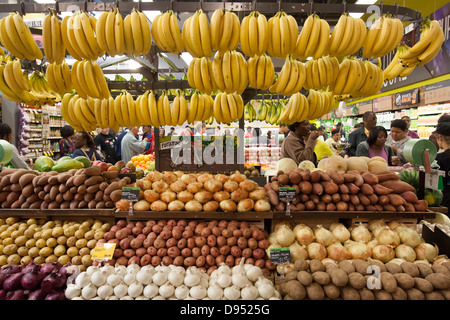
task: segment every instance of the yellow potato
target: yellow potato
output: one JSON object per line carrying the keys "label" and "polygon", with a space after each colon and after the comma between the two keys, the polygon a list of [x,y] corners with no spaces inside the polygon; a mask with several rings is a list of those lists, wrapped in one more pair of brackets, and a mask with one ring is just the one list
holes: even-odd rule
{"label": "yellow potato", "polygon": [[18,248],[17,253],[22,257],[27,256],[28,254],[29,248],[25,247],[26,246],[22,246]]}
{"label": "yellow potato", "polygon": [[3,266],[7,264],[7,258],[9,258],[5,255],[0,255],[0,266]]}
{"label": "yellow potato", "polygon": [[52,238],[52,229],[45,229],[42,231],[41,238],[45,240],[46,240],[50,238],[51,236]]}
{"label": "yellow potato", "polygon": [[87,246],[87,240],[83,238],[84,239],[78,239],[76,242],[75,246],[80,249]]}
{"label": "yellow potato", "polygon": [[53,248],[58,244],[56,239],[52,237],[52,238],[47,239],[46,244],[47,247]]}
{"label": "yellow potato", "polygon": [[35,258],[39,256],[39,254],[40,248],[36,247],[31,247],[30,249],[29,247],[28,254],[31,258]]}
{"label": "yellow potato", "polygon": [[34,258],[33,261],[36,264],[44,264],[45,262],[45,257],[39,256],[38,256]]}
{"label": "yellow potato", "polygon": [[21,246],[25,245],[25,244],[28,239],[26,236],[22,235],[22,236],[17,237],[14,242],[16,245]]}
{"label": "yellow potato", "polygon": [[45,263],[55,262],[59,259],[58,258],[56,255],[52,254],[45,259]]}
{"label": "yellow potato", "polygon": [[21,256],[17,254],[14,254],[10,255],[7,259],[7,264],[11,265],[18,264],[20,263],[21,257]]}
{"label": "yellow potato", "polygon": [[2,244],[5,246],[11,244],[15,242],[13,238],[11,237],[7,237],[9,238],[6,238],[2,240]]}
{"label": "yellow potato", "polygon": [[77,240],[77,238],[73,236],[69,238],[68,237],[66,244],[68,247],[72,247],[76,245],[75,244]]}
{"label": "yellow potato", "polygon": [[33,260],[32,257],[31,258],[28,254],[27,256],[23,256],[20,261],[20,264],[24,265],[28,265]]}
{"label": "yellow potato", "polygon": [[79,229],[75,232],[74,236],[78,239],[84,238],[85,232],[85,231],[80,228],[81,229]]}
{"label": "yellow potato", "polygon": [[39,254],[41,256],[45,258],[46,257],[50,256],[53,252],[52,248],[46,247],[44,247],[40,249]]}
{"label": "yellow potato", "polygon": [[56,238],[57,238],[62,235],[64,234],[64,229],[61,227],[57,227],[53,228],[52,232],[52,236]]}
{"label": "yellow potato", "polygon": [[62,264],[63,265],[64,265],[70,262],[70,257],[67,255],[65,254],[59,257],[58,258],[58,262]]}
{"label": "yellow potato", "polygon": [[37,224],[37,220],[33,218],[31,218],[27,220],[26,223],[28,225]]}
{"label": "yellow potato", "polygon": [[72,258],[78,255],[79,249],[76,247],[70,247],[67,251],[67,255]]}
{"label": "yellow potato", "polygon": [[42,239],[38,239],[36,242],[35,246],[36,244],[36,248],[37,247],[41,249],[41,248],[45,247],[46,243],[46,240]]}
{"label": "yellow potato", "polygon": [[27,241],[25,244],[25,245],[27,248],[31,248],[35,246],[36,244],[36,239],[33,238],[28,240]]}

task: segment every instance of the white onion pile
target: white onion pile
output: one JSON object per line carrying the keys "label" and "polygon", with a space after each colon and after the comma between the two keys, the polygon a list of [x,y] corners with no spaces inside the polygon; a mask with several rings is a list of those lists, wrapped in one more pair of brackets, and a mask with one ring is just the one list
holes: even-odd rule
{"label": "white onion pile", "polygon": [[220,267],[213,272],[210,276],[205,272],[194,266],[185,269],[179,266],[172,265],[166,266],[162,265],[154,267],[149,265],[140,268],[137,264],[131,264],[127,266],[119,265],[114,266],[108,265],[100,267],[92,266],[77,276],[74,284],[69,284],[65,292],[66,298],[70,300],[239,300],[254,300],[281,299],[279,292],[275,290],[273,282],[264,277],[261,268],[248,264],[241,264],[232,268],[223,263]]}

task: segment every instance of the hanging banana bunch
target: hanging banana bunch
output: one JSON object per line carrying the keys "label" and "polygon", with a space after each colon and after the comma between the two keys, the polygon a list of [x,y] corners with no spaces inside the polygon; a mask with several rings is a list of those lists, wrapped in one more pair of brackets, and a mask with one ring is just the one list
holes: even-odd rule
{"label": "hanging banana bunch", "polygon": [[39,104],[39,99],[34,95],[32,86],[29,84],[31,83],[27,77],[22,72],[20,60],[6,60],[5,64],[0,64],[0,91],[4,97],[11,101],[19,103],[25,103],[33,106]]}
{"label": "hanging banana bunch", "polygon": [[305,21],[304,25],[301,31],[296,40],[296,44],[295,49],[293,55],[294,58],[299,58],[300,60],[304,60],[308,57],[312,57],[316,59],[323,56],[328,45],[330,34],[330,27],[327,21],[314,14],[308,17]]}
{"label": "hanging banana bunch", "polygon": [[242,54],[233,50],[234,51],[227,51],[222,54],[220,52],[216,52],[212,64],[213,77],[217,87],[221,91],[227,93],[232,93],[236,92],[240,94],[244,91],[248,83],[248,66]]}
{"label": "hanging banana bunch", "polygon": [[139,121],[137,117],[136,106],[136,102],[133,98],[131,94],[125,90],[123,90],[120,95],[117,96],[114,100],[114,112],[115,118],[119,126],[130,127],[138,126],[140,125]]}
{"label": "hanging banana bunch", "polygon": [[187,116],[187,120],[189,124],[193,124],[198,121],[205,121],[213,116],[213,111],[214,101],[210,95],[203,94],[193,93],[190,100],[188,113]]}
{"label": "hanging banana bunch", "polygon": [[240,24],[238,16],[236,14],[225,9],[216,9],[211,17],[210,28],[210,35],[212,50],[214,51],[218,51],[221,53],[228,51],[232,51],[236,49],[239,43],[240,39]]}
{"label": "hanging banana bunch", "polygon": [[411,67],[415,65],[422,66],[429,62],[440,52],[442,44],[444,40],[444,33],[438,21],[434,20],[432,21],[428,19],[423,26],[419,41],[411,48],[407,47],[407,50],[401,54],[399,56],[403,64],[408,65],[406,66]]}
{"label": "hanging banana bunch", "polygon": [[99,47],[97,40],[95,36],[95,27],[97,22],[96,18],[83,11],[79,11],[74,14],[68,21],[68,27],[70,39],[72,46],[74,46],[73,39],[76,43],[75,45],[79,51],[81,58],[89,60],[96,60],[100,57],[104,55],[105,52]]}
{"label": "hanging banana bunch", "polygon": [[[166,12],[155,17],[153,21],[151,31],[153,39],[158,47],[163,50],[169,52],[176,54],[183,52],[185,48],[184,44],[178,24],[177,15],[171,10]],[[202,27],[204,23],[202,16]]]}
{"label": "hanging banana bunch", "polygon": [[280,94],[286,95],[291,95],[300,91],[303,86],[305,82],[306,76],[306,70],[305,66],[301,61],[295,60],[290,56],[287,56],[284,64],[282,68],[279,76],[276,81],[269,89],[270,92]]}
{"label": "hanging banana bunch", "polygon": [[85,131],[85,130],[79,121],[80,121],[81,117],[77,117],[75,113],[74,114],[73,106],[74,102],[78,99],[80,99],[79,95],[75,93],[66,93],[62,98],[60,111],[61,109],[61,114],[66,122],[71,126],[77,131]]}
{"label": "hanging banana bunch", "polygon": [[3,46],[13,55],[21,60],[30,60],[41,59],[43,58],[43,54],[36,43],[29,28],[24,22],[22,16],[16,12],[5,17],[0,20],[0,40]]}
{"label": "hanging banana bunch", "polygon": [[306,71],[306,78],[304,88],[308,90],[311,89],[317,89],[315,90],[323,89],[331,85],[335,82],[338,75],[339,69],[339,63],[336,57],[324,56],[316,60],[314,59],[309,60],[305,63]]}
{"label": "hanging banana bunch", "polygon": [[162,93],[162,95],[158,97],[156,107],[157,105],[157,116],[158,122],[160,126],[165,126],[170,124],[171,122],[171,107],[168,95],[168,93],[164,90]]}
{"label": "hanging banana bunch", "polygon": [[72,65],[71,76],[71,80],[74,87],[76,91],[82,98],[86,99],[88,96],[94,98],[105,99],[110,96],[110,92],[103,73],[99,65],[94,61],[84,60],[82,61],[77,61]]}
{"label": "hanging banana bunch", "polygon": [[143,12],[139,12],[136,8],[131,13],[125,17],[124,22],[125,49],[125,53],[130,56],[132,55],[136,56],[145,55],[150,51],[151,45],[151,35],[150,26],[147,18]]}
{"label": "hanging banana bunch", "polygon": [[[391,80],[399,76],[404,73],[404,72],[408,67],[402,63],[402,62],[399,58],[399,56],[403,54],[407,49],[406,45],[399,45],[396,53],[392,59],[390,63],[383,72],[384,78],[386,80]],[[417,64],[417,63],[411,65],[412,70],[415,70],[414,69]],[[411,69],[407,71],[409,72],[410,71]]]}
{"label": "hanging banana bunch", "polygon": [[154,93],[149,91],[146,91],[145,93],[137,97],[136,102],[136,115],[138,120],[140,124],[145,125],[152,125],[152,122],[150,110],[150,106],[153,102],[154,103],[156,107],[156,99]]}
{"label": "hanging banana bunch", "polygon": [[334,94],[339,95],[351,94],[360,90],[363,85],[366,78],[367,72],[364,66],[364,62],[358,59],[344,59],[342,63],[339,66],[339,70],[338,75],[335,82],[330,87]]}
{"label": "hanging banana bunch", "polygon": [[97,123],[97,127],[102,128],[111,128],[116,131],[119,130],[119,125],[115,117],[115,102],[114,98],[110,97],[105,99],[98,99],[88,98],[88,103],[90,107],[94,109],[94,115]]}
{"label": "hanging banana bunch", "polygon": [[307,116],[310,110],[309,105],[307,98],[303,95],[301,93],[297,92],[290,97],[288,102],[286,106],[283,110],[278,120],[280,123],[284,123],[291,124],[295,122],[300,122],[308,119]]}
{"label": "hanging banana bunch", "polygon": [[125,51],[124,21],[120,12],[117,8],[101,13],[96,25],[96,35],[98,44],[102,51],[106,52],[109,56],[113,57],[117,55],[124,55]]}
{"label": "hanging banana bunch", "polygon": [[244,106],[243,101],[241,95],[234,93],[229,94],[222,92],[215,96],[214,100],[213,113],[216,122],[220,123],[229,124],[235,121],[238,121],[242,116],[244,110]]}
{"label": "hanging banana bunch", "polygon": [[57,62],[55,63],[61,64],[65,57],[65,47],[63,43],[61,32],[61,22],[58,18],[55,11],[51,10],[49,14],[44,18],[42,31],[43,41],[44,54],[47,59],[50,63]]}
{"label": "hanging banana bunch", "polygon": [[170,125],[173,126],[180,126],[186,121],[188,117],[189,109],[188,103],[181,91],[182,90],[178,89],[177,88],[175,97],[173,103],[171,113],[171,120]]}
{"label": "hanging banana bunch", "polygon": [[354,18],[346,14],[342,14],[330,37],[328,49],[325,53],[331,56],[346,56],[351,55],[358,51],[365,43],[366,35],[367,33],[365,24],[363,20],[359,18]]}
{"label": "hanging banana bunch", "polygon": [[298,34],[298,25],[294,17],[283,12],[278,12],[276,15],[268,20],[269,34],[269,38],[267,51],[270,56],[284,59],[295,51]]}
{"label": "hanging banana bunch", "polygon": [[351,97],[353,98],[369,96],[376,94],[381,88],[385,79],[384,78],[383,70],[378,66],[374,64],[369,61],[364,61],[364,64],[366,71],[362,86],[358,90],[354,90],[351,93]]}
{"label": "hanging banana bunch", "polygon": [[376,58],[381,57],[387,54],[395,49],[399,44],[404,34],[403,24],[400,20],[395,18],[391,18],[387,16],[383,16],[375,21],[369,30],[364,44],[363,51],[363,56],[370,58]]}
{"label": "hanging banana bunch", "polygon": [[310,89],[309,91],[308,98],[309,112],[308,110],[307,120],[314,120],[320,118],[324,115],[330,112],[334,107],[334,97],[333,92],[327,92],[329,91],[322,92]]}
{"label": "hanging banana bunch", "polygon": [[194,57],[211,57],[213,54],[211,48],[211,39],[210,30],[208,26],[208,20],[206,15],[201,9],[196,12],[184,22],[182,30],[182,37],[184,46],[189,53]]}
{"label": "hanging banana bunch", "polygon": [[46,76],[51,89],[56,92],[63,96],[66,92],[71,92],[73,88],[70,69],[66,61],[61,64],[54,62],[47,65]]}
{"label": "hanging banana bunch", "polygon": [[196,89],[205,94],[210,95],[218,90],[213,72],[212,61],[205,57],[200,58],[194,58],[191,62],[188,69],[187,74],[187,78],[188,82],[191,87]]}
{"label": "hanging banana bunch", "polygon": [[275,71],[273,63],[271,58],[268,55],[264,54],[260,56],[255,55],[248,60],[248,72],[249,86],[253,88],[265,90],[269,89],[272,84],[273,84],[275,76]]}
{"label": "hanging banana bunch", "polygon": [[240,29],[240,41],[241,47],[245,55],[250,57],[259,56],[263,55],[267,50],[270,35],[267,33],[269,32],[267,18],[262,14],[256,11],[253,11],[247,16],[243,18]]}

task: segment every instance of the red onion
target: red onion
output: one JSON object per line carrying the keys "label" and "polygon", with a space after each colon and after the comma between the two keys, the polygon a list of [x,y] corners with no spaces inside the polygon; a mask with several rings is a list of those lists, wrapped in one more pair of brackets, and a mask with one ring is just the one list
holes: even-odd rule
{"label": "red onion", "polygon": [[65,285],[66,279],[66,275],[55,272],[53,272],[44,277],[41,283],[41,288],[44,292],[49,293],[61,288]]}
{"label": "red onion", "polygon": [[22,289],[16,289],[18,290],[10,291],[6,294],[6,300],[27,300],[27,297],[28,291],[26,291]]}
{"label": "red onion", "polygon": [[22,272],[23,273],[27,273],[32,271],[37,265],[40,269],[40,265],[35,264],[34,262],[30,262],[30,263],[23,267]]}
{"label": "red onion", "polygon": [[0,273],[11,274],[17,273],[22,271],[22,267],[19,265],[5,265],[7,266],[2,267],[0,271]]}
{"label": "red onion", "polygon": [[6,279],[7,277],[8,279],[9,275],[5,273],[0,273],[0,288],[2,288],[3,284],[3,283]]}
{"label": "red onion", "polygon": [[66,298],[64,292],[54,292],[47,295],[44,300],[66,300]]}
{"label": "red onion", "polygon": [[39,273],[39,268],[41,268],[37,265],[35,265],[31,271],[23,275],[20,281],[20,283],[24,289],[31,290],[38,288],[43,278],[43,275]]}
{"label": "red onion", "polygon": [[57,262],[49,262],[51,263],[47,263],[41,266],[40,271],[41,274],[47,275],[51,273],[56,269],[57,272],[62,266],[61,263]]}
{"label": "red onion", "polygon": [[3,289],[7,290],[8,291],[12,291],[17,289],[20,288],[20,281],[23,275],[22,273],[13,273],[15,274],[11,274],[4,282],[3,285]]}
{"label": "red onion", "polygon": [[7,291],[3,289],[0,289],[0,300],[6,300],[6,297]]}
{"label": "red onion", "polygon": [[37,290],[30,292],[28,296],[28,300],[44,300],[46,296],[46,293],[41,289],[37,289]]}

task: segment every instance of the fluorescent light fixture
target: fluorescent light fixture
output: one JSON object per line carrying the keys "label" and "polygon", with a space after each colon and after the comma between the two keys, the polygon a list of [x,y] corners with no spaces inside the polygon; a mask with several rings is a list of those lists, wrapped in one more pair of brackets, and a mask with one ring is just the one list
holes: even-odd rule
{"label": "fluorescent light fixture", "polygon": [[189,66],[191,62],[193,59],[193,57],[187,52],[182,52],[181,55],[182,60]]}
{"label": "fluorescent light fixture", "polygon": [[147,17],[150,21],[151,22],[153,22],[154,18],[162,13],[160,12],[162,11],[153,10],[151,11],[143,11],[143,12]]}
{"label": "fluorescent light fixture", "polygon": [[376,0],[357,0],[355,4],[365,4],[367,5],[374,4],[378,1]]}
{"label": "fluorescent light fixture", "polygon": [[55,0],[34,0],[36,3],[41,4],[51,4],[55,3]]}
{"label": "fluorescent light fixture", "polygon": [[358,13],[350,12],[349,15],[354,18],[359,18],[365,13]]}
{"label": "fluorescent light fixture", "polygon": [[125,63],[129,69],[137,69],[141,67],[142,66],[139,62],[129,59],[131,60],[129,60]]}

